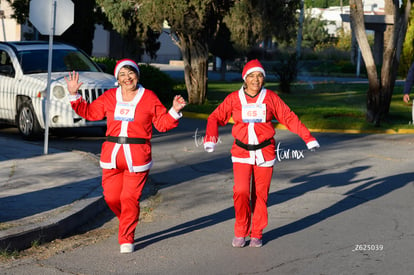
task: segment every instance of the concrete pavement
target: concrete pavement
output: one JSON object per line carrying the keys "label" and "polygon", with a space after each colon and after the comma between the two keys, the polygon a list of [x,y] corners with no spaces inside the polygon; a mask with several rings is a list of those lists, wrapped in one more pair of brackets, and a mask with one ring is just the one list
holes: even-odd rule
{"label": "concrete pavement", "polygon": [[30,247],[33,242],[50,241],[67,234],[102,210],[105,205],[102,199],[102,194],[100,184],[100,172],[97,157],[92,154],[79,151],[65,152],[59,151],[52,148],[48,155],[43,155],[43,147],[21,140],[4,137],[0,137],[0,202],[0,249],[19,250]]}

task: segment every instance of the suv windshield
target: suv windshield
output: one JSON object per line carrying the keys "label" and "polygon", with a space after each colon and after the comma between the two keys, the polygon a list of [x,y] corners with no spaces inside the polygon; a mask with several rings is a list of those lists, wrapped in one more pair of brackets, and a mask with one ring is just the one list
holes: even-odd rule
{"label": "suv windshield", "polygon": [[[56,72],[79,71],[85,71],[100,72],[100,69],[85,55],[82,52],[74,50],[53,50],[52,67],[52,72]],[[43,50],[34,50],[20,51],[17,56],[22,69],[24,74],[42,73],[46,73],[48,70],[48,50],[47,49]]]}

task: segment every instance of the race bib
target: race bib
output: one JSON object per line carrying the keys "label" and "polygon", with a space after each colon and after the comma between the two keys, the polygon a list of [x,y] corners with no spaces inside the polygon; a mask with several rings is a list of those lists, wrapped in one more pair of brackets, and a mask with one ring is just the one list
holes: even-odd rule
{"label": "race bib", "polygon": [[243,122],[248,123],[261,123],[266,122],[266,104],[244,104],[246,105],[242,105],[242,118]]}
{"label": "race bib", "polygon": [[117,102],[115,110],[114,117],[115,120],[126,121],[133,121],[134,119],[136,105],[126,102],[128,103]]}

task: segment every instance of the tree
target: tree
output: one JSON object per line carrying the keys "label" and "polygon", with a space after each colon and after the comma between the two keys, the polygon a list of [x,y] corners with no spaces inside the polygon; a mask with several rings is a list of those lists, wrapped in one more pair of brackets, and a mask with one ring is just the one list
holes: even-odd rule
{"label": "tree", "polygon": [[[228,11],[233,1],[229,0],[211,0],[207,1],[189,0],[142,0],[120,1],[96,0],[102,7],[114,27],[119,31],[131,21],[139,21],[138,27],[141,23],[141,27],[149,27],[153,30],[160,32],[163,30],[164,22],[167,22],[171,30],[170,35],[176,43],[182,54],[184,63],[185,81],[187,89],[189,103],[200,104],[204,102],[207,88],[207,79],[209,44],[216,35],[223,17]],[[130,16],[125,17],[119,15],[128,12]],[[123,11],[114,13],[114,10]]]}
{"label": "tree", "polygon": [[218,33],[214,40],[210,42],[209,48],[210,52],[215,56],[219,57],[222,62],[220,69],[221,75],[221,80],[225,80],[225,74],[227,61],[236,58],[236,51],[234,48],[233,43],[230,38],[231,36],[230,30],[229,30],[224,22],[222,22],[219,28]]}
{"label": "tree", "polygon": [[95,33],[95,20],[93,15],[95,6],[95,0],[72,0],[75,6],[74,13],[74,22],[62,35],[55,38],[56,41],[68,42],[80,48],[90,55],[92,54],[94,33]]}
{"label": "tree", "polygon": [[399,75],[404,77],[406,76],[411,65],[414,60],[414,11],[412,8],[410,16],[410,21],[408,25],[407,30],[406,36],[403,45],[403,49],[401,55],[399,69]]}
{"label": "tree", "polygon": [[305,3],[306,7],[319,8],[326,8],[334,6],[341,6],[341,1],[343,6],[344,5],[347,6],[349,2],[348,0],[309,0],[305,0]]}
{"label": "tree", "polygon": [[191,0],[142,0],[140,4],[139,13],[140,20],[146,24],[158,30],[162,29],[162,24],[166,21],[171,29],[171,35],[176,38],[176,43],[180,50],[183,58],[185,77],[189,103],[197,104],[201,104],[205,101],[207,88],[207,81],[209,45],[216,36],[224,16],[228,12],[233,1],[229,0],[211,0],[207,1]]}
{"label": "tree", "polygon": [[14,14],[10,17],[16,19],[16,21],[20,24],[24,24],[28,18],[29,16],[29,6],[30,0],[6,0],[10,5],[14,12]]}
{"label": "tree", "polygon": [[283,0],[260,0],[256,1],[250,0],[240,0],[235,2],[229,13],[224,20],[231,33],[231,38],[234,43],[234,47],[241,52],[246,52],[259,43],[270,38],[275,38],[280,41],[288,41],[296,37],[297,27],[296,11],[298,11],[300,0],[287,1]]}
{"label": "tree", "polygon": [[145,39],[149,34],[148,46],[154,45],[155,49],[148,48],[148,52],[152,58],[160,46],[152,43],[152,42],[157,40],[160,34],[144,28],[138,20],[137,14],[137,10],[133,4],[128,1],[97,0],[96,1],[97,5],[96,10],[98,15],[98,23],[102,24],[106,30],[114,30],[119,34],[123,41],[123,48],[130,55],[127,57],[134,59],[139,59],[143,52],[145,47]]}
{"label": "tree", "polygon": [[306,48],[310,48],[314,50],[319,46],[326,46],[331,40],[331,36],[330,36],[326,27],[330,22],[322,19],[322,14],[318,15],[317,17],[313,17],[310,10],[305,12],[305,16],[303,24],[303,35],[302,46]]}
{"label": "tree", "polygon": [[383,56],[383,62],[379,77],[374,60],[373,54],[369,45],[364,22],[364,14],[362,0],[350,0],[350,13],[351,25],[353,30],[363,58],[367,72],[369,84],[366,103],[367,109],[366,117],[367,121],[379,126],[381,121],[389,112],[392,94],[396,79],[402,46],[404,41],[411,8],[411,1],[399,1],[385,0],[385,14],[394,18],[394,24],[386,26],[385,41]]}
{"label": "tree", "polygon": [[[274,35],[281,37],[287,34],[288,26],[294,25],[295,19],[293,15],[297,6],[298,0],[291,1],[277,0],[207,0],[203,1],[195,0],[139,0],[121,1],[97,0],[107,15],[109,20],[118,31],[131,20],[139,21],[143,27],[148,27],[161,33],[165,21],[170,26],[170,35],[180,49],[183,58],[185,78],[189,103],[196,104],[201,104],[205,101],[207,88],[207,77],[209,46],[213,45],[224,21],[230,31],[234,47],[242,47],[246,49],[258,43],[266,37]],[[125,12],[130,15],[126,17],[122,16]],[[225,36],[225,30],[221,33]],[[112,11],[122,11],[115,13]]]}

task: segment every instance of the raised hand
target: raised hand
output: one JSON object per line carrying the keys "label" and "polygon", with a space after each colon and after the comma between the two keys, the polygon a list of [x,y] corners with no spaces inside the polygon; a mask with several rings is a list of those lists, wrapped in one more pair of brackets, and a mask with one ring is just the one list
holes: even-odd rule
{"label": "raised hand", "polygon": [[72,95],[76,95],[83,82],[80,82],[79,84],[79,73],[74,71],[71,74],[69,71],[69,77],[64,77],[64,79],[66,80],[68,92]]}
{"label": "raised hand", "polygon": [[178,95],[176,95],[173,100],[173,106],[174,110],[178,113],[179,112],[185,107],[186,103],[186,102],[182,96]]}

